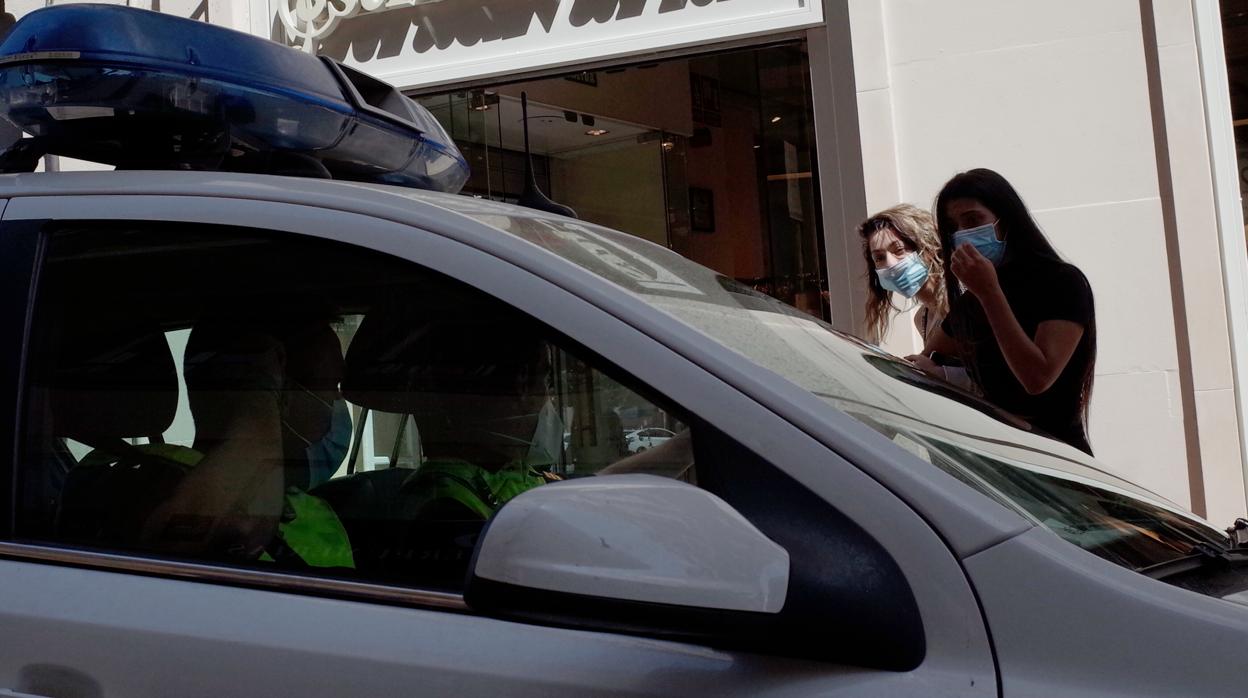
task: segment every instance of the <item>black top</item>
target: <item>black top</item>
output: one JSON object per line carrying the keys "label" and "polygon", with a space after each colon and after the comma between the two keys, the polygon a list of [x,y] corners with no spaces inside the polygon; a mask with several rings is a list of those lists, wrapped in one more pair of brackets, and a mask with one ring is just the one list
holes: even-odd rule
{"label": "black top", "polygon": [[1023,264],[1015,261],[1004,264],[998,269],[999,282],[1008,303],[1024,332],[1033,339],[1040,323],[1049,320],[1067,320],[1082,325],[1085,331],[1067,365],[1049,389],[1037,395],[1029,395],[1008,366],[982,307],[975,295],[966,292],[953,302],[941,328],[959,343],[965,363],[987,399],[1002,408],[1026,419],[1040,429],[1086,452],[1091,453],[1080,406],[1083,374],[1096,361],[1093,344],[1095,317],[1092,291],[1083,273],[1076,266],[1056,261],[1029,262]]}

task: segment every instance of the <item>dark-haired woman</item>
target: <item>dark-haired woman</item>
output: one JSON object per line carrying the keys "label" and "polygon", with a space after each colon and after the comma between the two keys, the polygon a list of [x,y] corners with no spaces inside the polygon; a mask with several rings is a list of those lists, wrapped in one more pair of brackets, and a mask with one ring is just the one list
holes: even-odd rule
{"label": "dark-haired woman", "polygon": [[[942,189],[936,201],[937,228],[940,235],[950,312],[925,349],[959,357],[988,400],[1029,420],[1038,428],[1090,454],[1086,425],[1096,352],[1096,326],[1092,291],[1083,272],[1060,257],[1035,223],[1017,192],[1001,175],[985,168],[957,174]],[[921,369],[941,376],[939,369],[927,355],[910,357]]]}

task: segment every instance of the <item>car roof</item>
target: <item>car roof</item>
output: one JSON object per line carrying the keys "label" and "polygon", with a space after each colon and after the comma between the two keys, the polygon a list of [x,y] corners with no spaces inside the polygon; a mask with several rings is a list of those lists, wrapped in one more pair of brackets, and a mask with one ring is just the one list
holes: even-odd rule
{"label": "car roof", "polygon": [[435,206],[437,201],[462,196],[397,186],[324,179],[241,173],[194,171],[60,171],[0,175],[0,198],[61,195],[130,194],[205,196],[251,199],[313,205],[323,205],[345,194],[368,204],[392,203],[406,201],[415,206],[425,203]]}

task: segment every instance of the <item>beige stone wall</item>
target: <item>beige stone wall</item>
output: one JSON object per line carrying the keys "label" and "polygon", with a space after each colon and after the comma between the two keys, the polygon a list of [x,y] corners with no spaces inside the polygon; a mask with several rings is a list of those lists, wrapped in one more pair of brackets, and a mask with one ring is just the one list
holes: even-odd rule
{"label": "beige stone wall", "polygon": [[[1244,512],[1245,500],[1219,251],[1190,4],[1179,0],[1156,0],[1158,34],[1152,56],[1148,55],[1139,0],[1049,0],[962,0],[956,3],[921,0],[849,0],[868,208],[875,210],[904,200],[929,208],[940,186],[955,172],[978,166],[994,168],[1011,179],[1058,250],[1088,275],[1097,299],[1099,351],[1091,420],[1092,442],[1099,458],[1124,469],[1140,483],[1190,508],[1189,460],[1200,464],[1210,518],[1221,521]],[[1164,116],[1162,150],[1157,150],[1149,60],[1159,75]],[[886,342],[893,352],[909,352],[918,342],[905,323]]]}

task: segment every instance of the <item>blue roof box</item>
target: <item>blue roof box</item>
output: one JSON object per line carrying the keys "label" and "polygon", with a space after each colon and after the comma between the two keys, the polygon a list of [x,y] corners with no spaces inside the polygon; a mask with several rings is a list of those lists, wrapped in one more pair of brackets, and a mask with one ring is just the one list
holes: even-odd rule
{"label": "blue roof box", "polygon": [[64,155],[130,169],[187,169],[278,173],[394,184],[456,193],[468,178],[468,165],[454,143],[428,111],[386,83],[338,63],[233,30],[150,11],[107,5],[68,5],[33,11],[15,24],[0,46],[0,115],[7,123],[8,138],[1,142],[0,170],[27,171],[44,154]]}

